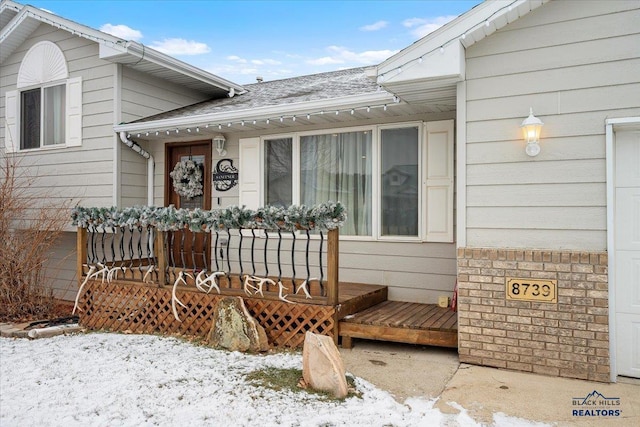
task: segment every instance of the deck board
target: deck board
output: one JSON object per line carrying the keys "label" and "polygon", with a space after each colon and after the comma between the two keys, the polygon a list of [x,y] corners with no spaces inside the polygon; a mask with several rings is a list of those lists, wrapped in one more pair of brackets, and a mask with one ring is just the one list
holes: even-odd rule
{"label": "deck board", "polygon": [[424,304],[390,301],[385,301],[344,318],[339,322],[339,334],[343,340],[343,347],[350,348],[352,338],[357,338],[449,347],[457,348],[457,314],[449,309],[439,307],[433,304]]}

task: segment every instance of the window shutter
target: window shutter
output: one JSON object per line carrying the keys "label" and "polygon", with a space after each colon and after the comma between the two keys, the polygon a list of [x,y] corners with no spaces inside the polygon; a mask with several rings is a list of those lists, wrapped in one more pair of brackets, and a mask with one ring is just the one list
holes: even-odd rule
{"label": "window shutter", "polygon": [[82,81],[81,77],[67,79],[66,94],[66,146],[71,147],[82,146]]}
{"label": "window shutter", "polygon": [[454,196],[454,120],[427,122],[426,128],[426,240],[430,242],[453,242],[453,222],[454,214],[453,210]]}
{"label": "window shutter", "polygon": [[253,138],[245,138],[239,140],[239,206],[245,206],[250,209],[257,209],[260,204],[260,173],[261,169],[260,160],[260,139],[257,137]]}
{"label": "window shutter", "polygon": [[19,147],[18,122],[18,91],[7,91],[5,95],[5,116],[6,123],[4,139],[6,153],[11,153],[17,151]]}

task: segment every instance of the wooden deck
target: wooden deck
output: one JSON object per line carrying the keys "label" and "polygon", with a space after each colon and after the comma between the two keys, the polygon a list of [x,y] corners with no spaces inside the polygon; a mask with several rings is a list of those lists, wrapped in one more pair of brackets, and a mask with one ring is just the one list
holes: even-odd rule
{"label": "wooden deck", "polygon": [[457,348],[457,313],[433,304],[425,304],[391,301],[385,301],[378,304],[342,318],[339,322],[339,333],[344,348],[352,348],[352,338],[359,338],[386,341]]}

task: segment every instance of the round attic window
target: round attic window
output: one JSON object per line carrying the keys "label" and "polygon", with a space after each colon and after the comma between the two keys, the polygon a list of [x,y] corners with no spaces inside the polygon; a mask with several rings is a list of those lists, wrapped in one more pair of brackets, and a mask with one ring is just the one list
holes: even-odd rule
{"label": "round attic window", "polygon": [[66,60],[62,51],[57,45],[49,41],[42,41],[31,47],[22,60],[18,74],[17,83],[17,88],[32,86],[65,79],[69,78]]}

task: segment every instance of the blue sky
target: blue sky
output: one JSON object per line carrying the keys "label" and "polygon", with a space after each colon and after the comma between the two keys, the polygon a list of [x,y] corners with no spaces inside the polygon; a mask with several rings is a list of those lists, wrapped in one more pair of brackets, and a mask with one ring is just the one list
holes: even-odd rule
{"label": "blue sky", "polygon": [[31,0],[25,2],[85,25],[111,33],[126,39],[138,41],[196,66],[240,84],[255,82],[256,75],[271,80],[338,69],[377,64],[451,19],[478,4],[481,0],[457,1],[344,1],[336,0],[314,1],[146,1],[102,0],[87,1],[59,0]]}

